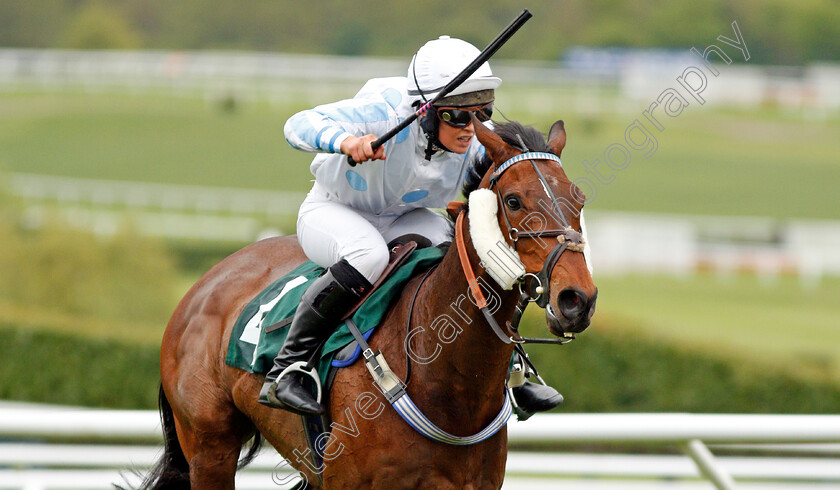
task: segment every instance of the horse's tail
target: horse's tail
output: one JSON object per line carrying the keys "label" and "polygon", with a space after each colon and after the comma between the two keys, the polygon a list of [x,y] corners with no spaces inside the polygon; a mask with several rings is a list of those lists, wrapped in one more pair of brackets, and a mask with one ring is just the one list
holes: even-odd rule
{"label": "horse's tail", "polygon": [[259,454],[262,448],[263,443],[264,439],[259,431],[255,431],[252,440],[251,444],[248,451],[245,456],[240,459],[237,465],[237,469],[241,469],[250,464]]}
{"label": "horse's tail", "polygon": [[[161,385],[159,392],[159,408],[164,439],[164,452],[160,459],[152,468],[143,480],[140,490],[191,490],[189,475],[189,466],[177,437],[173,412],[164,391]],[[260,452],[263,440],[260,433],[256,431],[253,437],[251,446],[246,454],[239,462],[237,466],[239,470],[252,462]]]}
{"label": "horse's tail", "polygon": [[173,412],[161,385],[159,392],[159,408],[164,439],[164,452],[160,459],[145,478],[140,489],[145,490],[190,490],[189,466],[177,437]]}

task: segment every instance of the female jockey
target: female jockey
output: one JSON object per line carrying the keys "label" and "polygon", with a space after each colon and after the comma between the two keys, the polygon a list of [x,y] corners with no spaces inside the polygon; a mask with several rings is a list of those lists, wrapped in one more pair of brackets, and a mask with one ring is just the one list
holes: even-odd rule
{"label": "female jockey", "polygon": [[[490,119],[495,89],[502,84],[485,62],[474,74],[386,144],[372,151],[371,143],[417,110],[478,56],[479,50],[465,41],[443,36],[422,46],[411,61],[406,77],[379,78],[368,81],[354,98],[320,106],[293,115],[285,125],[286,140],[296,149],[318,153],[309,167],[316,181],[300,209],[297,222],[297,238],[307,257],[327,271],[313,281],[301,299],[284,344],[266,376],[259,402],[301,414],[322,414],[323,408],[300,383],[305,374],[297,367],[309,361],[320,344],[379,277],[389,262],[389,242],[406,234],[420,235],[433,247],[451,239],[451,224],[446,218],[426,208],[441,208],[459,195],[469,164],[484,154],[484,147],[478,142],[468,113],[475,112],[482,121]],[[545,410],[563,401],[561,395],[551,388],[532,384],[519,406]],[[349,166],[348,155],[361,165]]]}

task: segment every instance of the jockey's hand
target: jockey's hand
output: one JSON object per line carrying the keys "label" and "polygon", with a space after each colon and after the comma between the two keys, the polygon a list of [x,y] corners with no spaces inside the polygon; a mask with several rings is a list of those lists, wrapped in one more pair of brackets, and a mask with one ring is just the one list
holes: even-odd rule
{"label": "jockey's hand", "polygon": [[340,148],[341,152],[351,157],[356,163],[362,163],[371,160],[384,160],[385,156],[384,145],[379,147],[375,152],[372,148],[370,144],[379,137],[371,134],[360,137],[350,136],[342,142]]}

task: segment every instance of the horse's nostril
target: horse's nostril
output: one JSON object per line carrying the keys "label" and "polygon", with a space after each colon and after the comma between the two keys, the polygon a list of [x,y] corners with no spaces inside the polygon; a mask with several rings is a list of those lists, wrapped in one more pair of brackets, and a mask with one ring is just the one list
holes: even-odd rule
{"label": "horse's nostril", "polygon": [[587,302],[587,298],[585,294],[574,288],[566,288],[559,293],[558,298],[558,305],[563,316],[570,320],[573,320],[577,318],[584,312]]}

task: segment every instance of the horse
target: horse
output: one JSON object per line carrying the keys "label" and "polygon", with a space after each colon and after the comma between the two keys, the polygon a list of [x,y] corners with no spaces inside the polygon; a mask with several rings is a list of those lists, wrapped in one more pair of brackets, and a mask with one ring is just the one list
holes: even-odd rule
{"label": "horse", "polygon": [[[520,314],[523,291],[536,290],[546,311],[546,327],[556,341],[583,331],[590,323],[597,293],[580,246],[580,214],[585,196],[567,177],[559,159],[567,139],[562,119],[551,126],[547,140],[536,129],[514,122],[497,124],[494,131],[474,120],[477,137],[487,150],[483,161],[475,165],[463,191],[470,199],[453,226],[456,245],[448,246],[438,266],[410,279],[370,340],[370,348],[380,350],[392,369],[406,384],[406,391],[419,409],[442,430],[455,435],[475,434],[493,420],[507,401],[504,387],[517,335],[510,319]],[[160,358],[161,382],[159,398],[165,444],[163,456],[144,481],[144,488],[234,489],[236,469],[254,457],[263,437],[296,469],[310,488],[499,488],[503,482],[507,452],[507,433],[504,429],[473,445],[447,445],[420,434],[390,408],[382,393],[374,389],[363,361],[339,370],[327,399],[332,434],[323,446],[324,467],[317,468],[299,456],[308,450],[301,416],[257,403],[263,376],[227,366],[225,356],[233,325],[246,304],[264,288],[307,260],[294,235],[264,239],[246,247],[213,266],[187,293],[176,308],[163,335]],[[488,265],[477,253],[477,236],[472,196],[491,188],[496,207],[490,221],[503,244],[518,255],[529,285],[504,289],[492,285]],[[250,438],[254,441],[248,454],[240,461],[241,450]],[[436,330],[434,323],[443,313],[449,319]]]}

